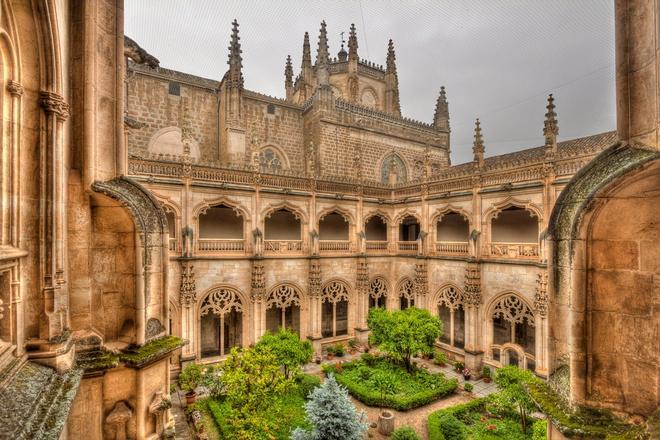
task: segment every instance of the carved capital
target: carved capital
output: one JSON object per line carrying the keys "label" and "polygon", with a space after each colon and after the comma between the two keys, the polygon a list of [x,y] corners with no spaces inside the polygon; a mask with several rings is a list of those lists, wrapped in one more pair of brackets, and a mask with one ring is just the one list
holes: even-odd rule
{"label": "carved capital", "polygon": [[23,86],[19,83],[15,81],[11,80],[9,80],[7,84],[7,89],[9,93],[13,96],[22,96],[24,92],[24,90]]}
{"label": "carved capital", "polygon": [[43,91],[40,94],[40,103],[43,108],[47,114],[54,114],[61,120],[66,120],[70,114],[70,106],[65,102],[63,97],[53,92]]}

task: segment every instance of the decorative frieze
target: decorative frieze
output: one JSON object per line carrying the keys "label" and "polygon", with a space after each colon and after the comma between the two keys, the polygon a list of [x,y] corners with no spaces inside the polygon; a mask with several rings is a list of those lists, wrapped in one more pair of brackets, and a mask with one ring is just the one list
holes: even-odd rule
{"label": "decorative frieze", "polygon": [[366,258],[357,258],[357,267],[356,274],[357,272],[356,281],[356,286],[358,294],[362,295],[368,292],[369,285],[368,280],[368,264]]}
{"label": "decorative frieze", "polygon": [[464,300],[465,304],[474,306],[478,306],[482,304],[481,280],[480,265],[476,262],[468,262],[465,271],[465,284],[464,293],[465,291]]}
{"label": "decorative frieze", "polygon": [[180,303],[184,306],[188,307],[196,302],[197,296],[194,272],[194,267],[191,262],[182,261],[181,264],[182,268],[181,275],[180,298]]}
{"label": "decorative frieze", "polygon": [[260,301],[264,299],[265,295],[265,275],[264,264],[262,260],[254,260],[252,263],[251,288],[251,295],[253,301]]}
{"label": "decorative frieze", "polygon": [[428,286],[427,265],[426,260],[415,264],[414,277],[414,290],[417,297],[420,298],[426,297],[428,290]]}
{"label": "decorative frieze", "polygon": [[317,258],[310,259],[309,268],[308,280],[309,290],[309,295],[312,297],[319,297],[321,294],[321,273],[320,260]]}
{"label": "decorative frieze", "polygon": [[548,296],[547,291],[548,277],[547,273],[542,272],[537,275],[536,286],[535,298],[534,303],[534,308],[537,313],[542,317],[546,317],[548,312]]}
{"label": "decorative frieze", "polygon": [[40,104],[47,114],[55,114],[59,120],[66,120],[70,113],[70,106],[65,101],[63,97],[56,93],[45,91],[41,91],[40,94]]}

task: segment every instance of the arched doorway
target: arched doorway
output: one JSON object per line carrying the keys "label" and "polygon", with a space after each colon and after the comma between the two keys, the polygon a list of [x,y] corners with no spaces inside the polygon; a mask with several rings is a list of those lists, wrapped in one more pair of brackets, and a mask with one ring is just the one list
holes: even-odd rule
{"label": "arched doorway", "polygon": [[243,306],[238,291],[230,287],[217,287],[209,292],[201,302],[200,311],[200,351],[201,357],[225,356],[232,348],[242,346]]}

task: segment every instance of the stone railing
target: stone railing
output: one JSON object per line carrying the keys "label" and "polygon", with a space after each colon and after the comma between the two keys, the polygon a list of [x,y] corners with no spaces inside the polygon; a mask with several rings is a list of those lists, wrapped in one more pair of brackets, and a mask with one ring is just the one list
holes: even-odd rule
{"label": "stone railing", "polygon": [[491,256],[496,257],[518,259],[539,259],[539,245],[534,243],[491,243],[486,252]]}
{"label": "stone railing", "polygon": [[245,252],[245,240],[241,239],[211,239],[205,238],[197,240],[197,251],[200,253],[230,253]]}
{"label": "stone railing", "polygon": [[347,253],[351,251],[351,246],[349,240],[319,240],[319,251],[322,253]]}
{"label": "stone railing", "polygon": [[381,241],[370,240],[366,241],[366,248],[367,252],[387,252],[388,250],[388,241]]}
{"label": "stone railing", "polygon": [[264,240],[264,249],[265,253],[270,254],[295,254],[303,252],[303,240]]}
{"label": "stone railing", "polygon": [[468,242],[453,242],[444,241],[440,242],[435,242],[435,251],[437,254],[452,255],[467,255],[469,246],[468,247]]}
{"label": "stone railing", "polygon": [[398,241],[397,244],[397,248],[398,252],[402,253],[411,254],[416,254],[418,251],[418,242],[416,241]]}

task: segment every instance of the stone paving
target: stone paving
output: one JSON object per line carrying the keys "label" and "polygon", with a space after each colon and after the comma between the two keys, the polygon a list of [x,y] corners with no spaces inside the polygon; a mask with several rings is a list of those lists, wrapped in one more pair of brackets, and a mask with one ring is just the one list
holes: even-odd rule
{"label": "stone paving", "polygon": [[172,393],[172,406],[171,411],[175,424],[175,438],[179,440],[192,440],[194,437],[192,433],[185,414],[185,408],[186,406],[184,393],[178,389],[176,392]]}

